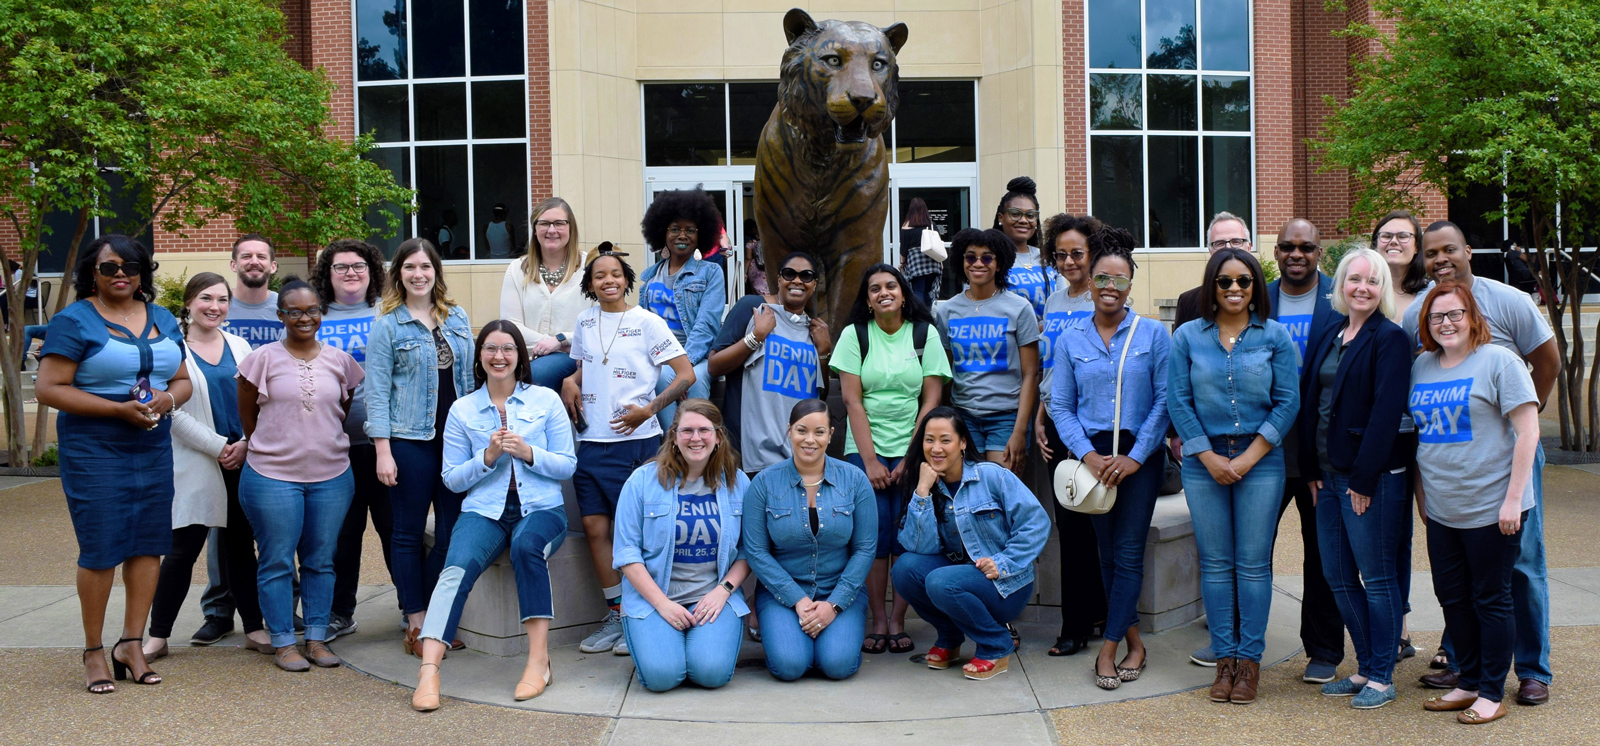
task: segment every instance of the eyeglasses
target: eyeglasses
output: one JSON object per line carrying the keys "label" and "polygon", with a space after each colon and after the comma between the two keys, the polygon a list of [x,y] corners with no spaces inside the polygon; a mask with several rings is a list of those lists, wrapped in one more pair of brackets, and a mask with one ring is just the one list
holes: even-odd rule
{"label": "eyeglasses", "polygon": [[1321,250],[1321,245],[1313,243],[1301,243],[1281,242],[1276,245],[1277,250],[1287,254],[1297,252],[1308,256]]}
{"label": "eyeglasses", "polygon": [[1378,234],[1378,241],[1380,244],[1385,243],[1405,243],[1413,240],[1416,234],[1409,232],[1382,232]]}
{"label": "eyeglasses", "polygon": [[693,226],[685,227],[669,226],[666,232],[668,235],[683,234],[681,235],[692,236],[698,234],[698,228]]}
{"label": "eyeglasses", "polygon": [[365,262],[354,264],[333,264],[330,270],[335,274],[365,274],[368,270],[368,266]]}
{"label": "eyeglasses", "polygon": [[304,318],[321,318],[322,314],[322,310],[318,307],[314,307],[307,309],[280,309],[278,313],[291,321],[298,321]]}
{"label": "eyeglasses", "polygon": [[677,428],[677,434],[681,437],[691,439],[695,438],[706,439],[715,435],[715,428]]}
{"label": "eyeglasses", "polygon": [[1037,222],[1041,213],[1037,210],[1025,210],[1013,207],[1005,209],[1005,215],[1014,220],[1021,219],[1025,219],[1031,222]]}
{"label": "eyeglasses", "polygon": [[1092,277],[1092,282],[1095,287],[1103,289],[1113,287],[1119,291],[1126,292],[1131,286],[1131,278],[1119,276],[1114,276],[1106,274],[1097,274]]}
{"label": "eyeglasses", "polygon": [[131,278],[141,275],[142,265],[138,262],[126,262],[122,263],[108,262],[103,262],[98,265],[98,270],[101,275],[108,278],[114,277],[120,272]]}
{"label": "eyeglasses", "polygon": [[1053,256],[1055,261],[1059,261],[1066,258],[1070,258],[1077,262],[1082,262],[1087,255],[1087,252],[1081,249],[1070,251],[1060,251],[1054,252]]}
{"label": "eyeglasses", "polygon": [[1249,245],[1249,238],[1232,238],[1230,239],[1222,239],[1209,242],[1209,247],[1213,250],[1220,250],[1224,248],[1233,248],[1242,249]]}
{"label": "eyeglasses", "polygon": [[481,349],[481,354],[486,357],[495,357],[498,355],[515,358],[518,354],[518,346],[514,344],[494,345],[486,344]]}
{"label": "eyeglasses", "polygon": [[539,220],[534,223],[536,228],[542,230],[554,228],[565,228],[570,225],[570,221],[566,220]]}
{"label": "eyeglasses", "polygon": [[995,256],[992,254],[982,254],[968,253],[964,255],[964,263],[967,265],[982,264],[986,266],[994,264]]}
{"label": "eyeglasses", "polygon": [[779,271],[779,276],[783,281],[790,282],[797,280],[808,285],[817,281],[817,273],[810,269],[798,271],[790,267],[785,267]]}
{"label": "eyeglasses", "polygon": [[1224,275],[1218,275],[1215,280],[1216,286],[1220,289],[1226,290],[1232,288],[1236,282],[1241,290],[1245,290],[1250,289],[1254,281],[1253,275],[1243,275],[1237,278]]}
{"label": "eyeglasses", "polygon": [[1455,309],[1447,312],[1428,314],[1428,322],[1430,326],[1441,325],[1446,318],[1452,322],[1460,322],[1464,317],[1465,313],[1465,309]]}

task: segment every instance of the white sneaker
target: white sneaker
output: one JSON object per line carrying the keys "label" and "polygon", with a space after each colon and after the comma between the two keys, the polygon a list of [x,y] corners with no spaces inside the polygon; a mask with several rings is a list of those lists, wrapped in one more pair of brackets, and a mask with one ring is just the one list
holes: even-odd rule
{"label": "white sneaker", "polygon": [[621,618],[619,612],[612,609],[605,618],[601,626],[580,644],[580,651],[587,653],[601,653],[613,650],[623,635]]}
{"label": "white sneaker", "polygon": [[612,650],[613,655],[620,656],[629,656],[630,654],[625,635],[618,638]]}

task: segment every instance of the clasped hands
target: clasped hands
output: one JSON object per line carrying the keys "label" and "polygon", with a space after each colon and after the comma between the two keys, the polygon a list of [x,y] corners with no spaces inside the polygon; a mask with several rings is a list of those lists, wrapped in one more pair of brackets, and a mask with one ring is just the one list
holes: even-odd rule
{"label": "clasped hands", "polygon": [[1094,471],[1097,481],[1109,488],[1116,488],[1120,482],[1131,476],[1141,468],[1141,464],[1125,455],[1120,455],[1109,457],[1091,451],[1084,456],[1083,461]]}
{"label": "clasped hands", "polygon": [[681,605],[663,597],[661,602],[655,606],[657,611],[672,627],[681,631],[696,626],[701,626],[712,623],[718,618],[730,595],[729,591],[719,585],[707,594],[697,603],[692,611]]}
{"label": "clasped hands", "polygon": [[521,436],[507,428],[503,427],[491,434],[489,442],[484,451],[484,462],[486,466],[493,467],[502,453],[509,453],[515,458],[528,462],[532,461],[532,449]]}

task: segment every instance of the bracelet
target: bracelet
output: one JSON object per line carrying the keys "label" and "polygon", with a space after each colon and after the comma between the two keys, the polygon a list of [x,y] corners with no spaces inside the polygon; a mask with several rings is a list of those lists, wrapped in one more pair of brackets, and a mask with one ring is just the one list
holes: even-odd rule
{"label": "bracelet", "polygon": [[744,343],[750,351],[754,352],[760,348],[761,344],[755,336],[753,332],[749,332],[744,338]]}

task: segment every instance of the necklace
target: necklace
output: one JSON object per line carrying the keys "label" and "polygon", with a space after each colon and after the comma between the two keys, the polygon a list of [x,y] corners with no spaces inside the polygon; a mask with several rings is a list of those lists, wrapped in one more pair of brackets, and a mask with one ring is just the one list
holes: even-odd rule
{"label": "necklace", "polygon": [[818,487],[823,483],[824,479],[820,479],[815,482],[802,482],[803,487]]}
{"label": "necklace", "polygon": [[[602,364],[609,364],[609,350],[614,346],[622,325],[624,324],[626,314],[633,309],[631,307],[623,312],[614,331],[610,342],[602,348],[603,355]],[[597,332],[599,325],[598,320],[597,323]],[[603,313],[600,318],[603,318]]]}
{"label": "necklace", "polygon": [[98,307],[111,314],[116,315],[122,318],[125,324],[131,324],[131,313],[124,315],[114,311],[101,300],[95,298],[95,303]]}
{"label": "necklace", "polygon": [[[1237,343],[1239,337],[1241,337],[1243,332],[1248,326],[1248,321],[1245,325],[1241,326],[1238,331],[1227,334],[1228,342],[1231,345]],[[1219,333],[1223,333],[1223,326],[1219,323],[1218,325]]]}
{"label": "necklace", "polygon": [[566,274],[566,269],[565,265],[560,266],[553,270],[548,269],[541,263],[539,266],[539,271],[542,281],[548,285],[560,285]]}

